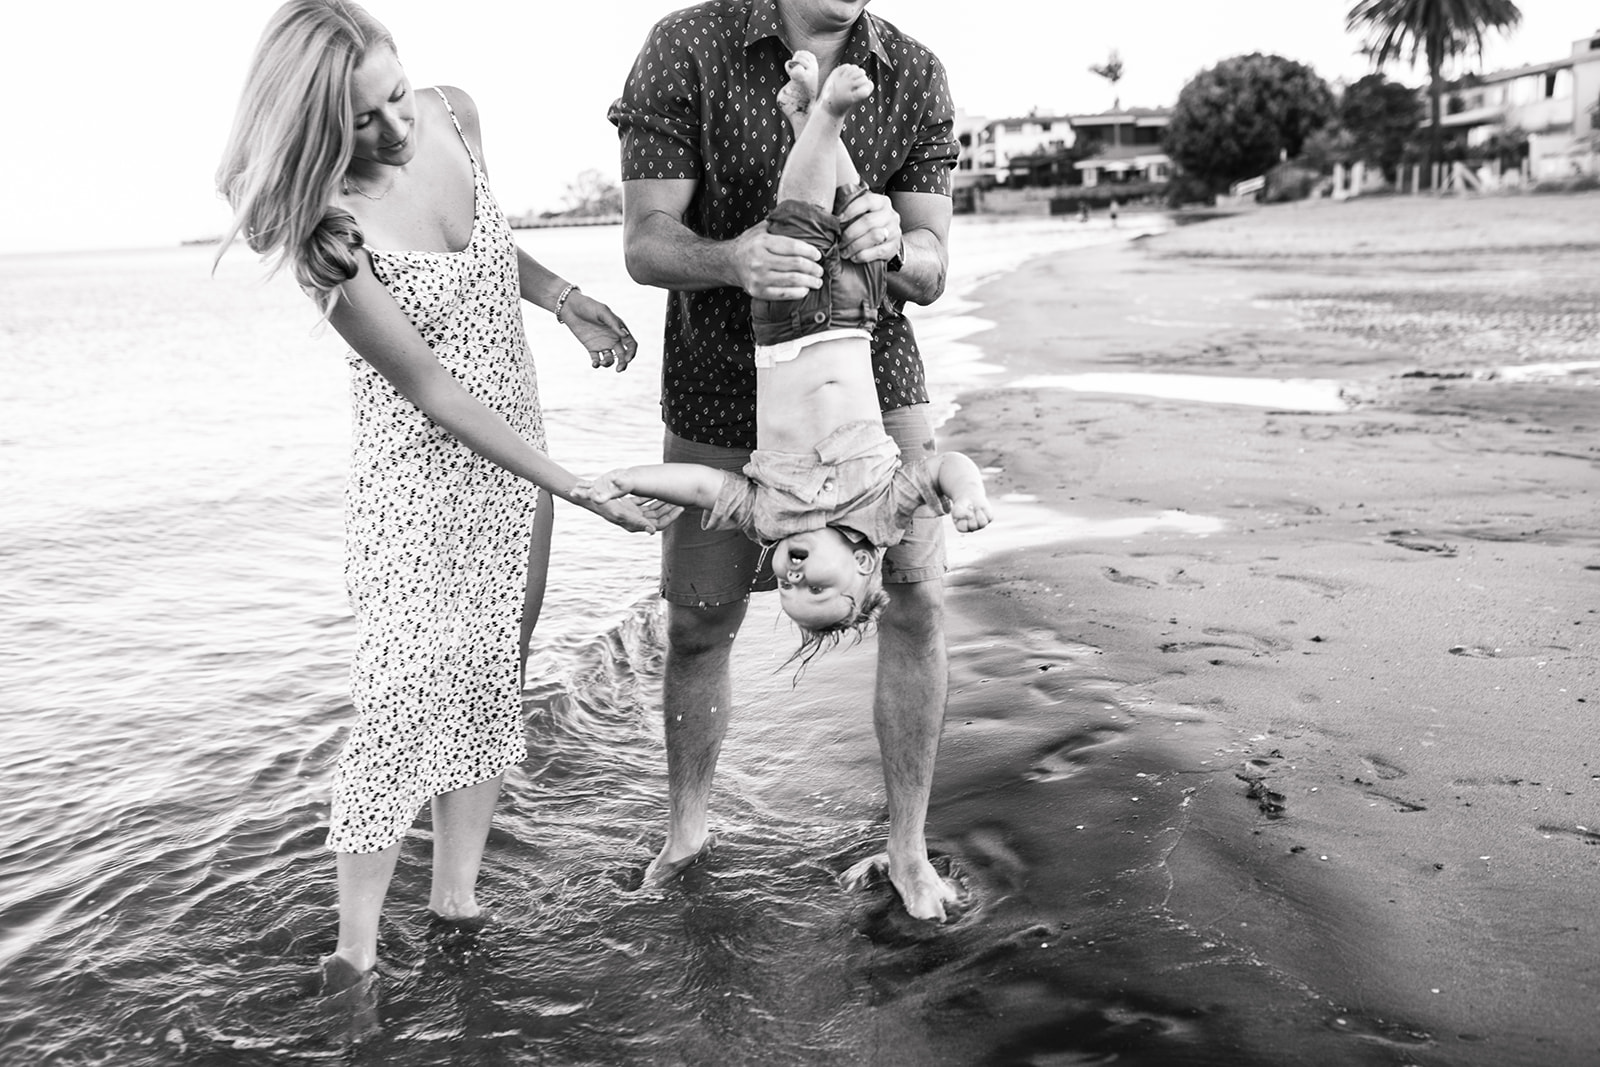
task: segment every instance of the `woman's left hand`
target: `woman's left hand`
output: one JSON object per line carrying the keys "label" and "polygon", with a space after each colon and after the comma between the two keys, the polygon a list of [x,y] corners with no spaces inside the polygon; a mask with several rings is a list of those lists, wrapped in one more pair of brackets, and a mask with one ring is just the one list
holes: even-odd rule
{"label": "woman's left hand", "polygon": [[621,319],[607,305],[584,294],[579,290],[573,290],[562,309],[562,320],[588,352],[593,368],[616,366],[618,372],[626,369],[637,352],[637,342]]}

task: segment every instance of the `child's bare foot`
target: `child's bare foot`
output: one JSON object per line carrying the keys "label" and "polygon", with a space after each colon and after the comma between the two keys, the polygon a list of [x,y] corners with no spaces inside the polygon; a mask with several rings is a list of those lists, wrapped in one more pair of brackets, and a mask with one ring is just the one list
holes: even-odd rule
{"label": "child's bare foot", "polygon": [[871,95],[874,85],[863,69],[852,64],[842,64],[829,75],[815,101],[829,113],[842,118],[858,103]]}
{"label": "child's bare foot", "polygon": [[805,118],[818,91],[818,64],[815,56],[807,50],[798,50],[785,65],[790,80],[782,87],[777,95],[777,102],[783,114],[789,118],[796,131],[804,124]]}

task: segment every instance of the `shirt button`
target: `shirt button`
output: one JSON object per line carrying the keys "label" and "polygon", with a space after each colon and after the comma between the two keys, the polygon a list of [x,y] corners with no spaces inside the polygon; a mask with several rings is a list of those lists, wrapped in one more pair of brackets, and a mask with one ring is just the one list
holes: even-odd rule
{"label": "shirt button", "polygon": [[827,314],[820,310],[813,313],[813,322],[819,324],[825,323],[827,319]]}
{"label": "shirt button", "polygon": [[823,483],[823,489],[831,491],[834,487],[834,479],[830,477],[825,479]]}

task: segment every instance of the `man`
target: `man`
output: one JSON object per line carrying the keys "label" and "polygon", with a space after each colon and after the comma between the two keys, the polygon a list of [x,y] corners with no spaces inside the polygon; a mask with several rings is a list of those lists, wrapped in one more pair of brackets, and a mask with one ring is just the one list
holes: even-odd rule
{"label": "man", "polygon": [[[818,57],[820,83],[841,62],[862,66],[875,85],[872,98],[855,110],[843,139],[869,190],[845,209],[843,255],[861,262],[886,261],[893,301],[929,304],[944,290],[951,209],[950,176],[958,151],[952,136],[953,114],[942,65],[931,52],[881,19],[864,14],[868,0],[713,0],[668,16],[655,25],[610,113],[622,141],[626,264],[635,281],[669,289],[663,371],[664,459],[740,470],[755,442],[755,392],[749,298],[792,301],[821,286],[820,254],[806,242],[769,233],[765,221],[793,134],[775,102],[791,55],[802,48]],[[669,824],[666,842],[645,875],[651,885],[673,878],[710,848],[706,816],[712,779],[731,710],[730,652],[752,588],[772,588],[772,576],[757,576],[760,548],[736,530],[703,530],[699,511],[691,510],[664,534],[662,592],[668,603],[668,644],[663,690],[669,781]],[[940,921],[956,894],[927,861],[925,820],[947,691],[947,661],[943,625],[943,531],[938,516],[921,515],[883,564],[891,600],[880,621],[873,717],[882,755],[890,819],[888,875],[911,916]],[[882,316],[873,336],[873,366],[886,428],[908,456],[934,450],[922,364],[909,322],[898,313]]]}

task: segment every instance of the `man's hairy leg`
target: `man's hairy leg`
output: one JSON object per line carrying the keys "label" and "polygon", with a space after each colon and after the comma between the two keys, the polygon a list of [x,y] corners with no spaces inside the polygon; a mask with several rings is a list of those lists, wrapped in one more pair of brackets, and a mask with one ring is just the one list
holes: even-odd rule
{"label": "man's hairy leg", "polygon": [[879,622],[874,721],[882,757],[890,822],[887,852],[889,876],[909,914],[916,918],[943,921],[946,905],[959,899],[956,890],[939,876],[929,862],[925,837],[925,823],[948,691],[948,664],[943,615],[944,587],[941,579],[889,586],[891,600]]}
{"label": "man's hairy leg", "polygon": [[747,600],[710,608],[668,604],[668,635],[663,678],[663,710],[668,769],[669,820],[666,842],[645,872],[644,885],[657,886],[671,880],[702,856],[713,843],[707,829],[708,804],[716,765],[729,720],[731,708],[730,656],[733,642],[746,611]]}

